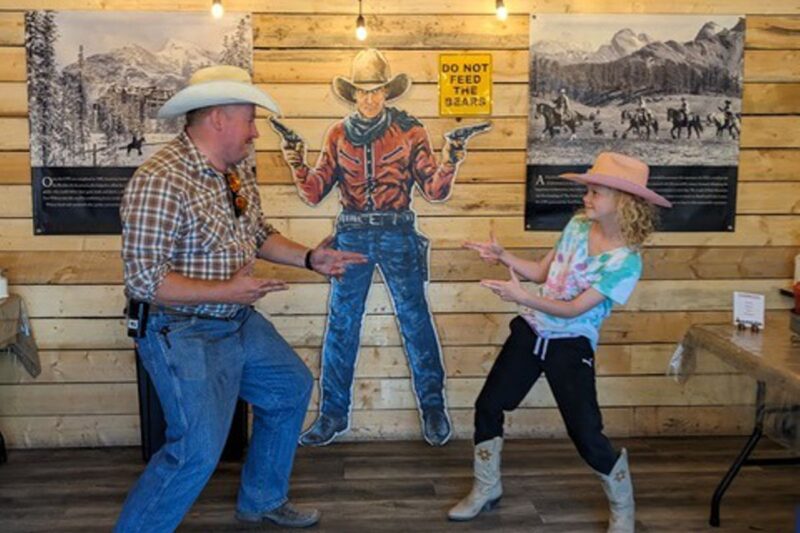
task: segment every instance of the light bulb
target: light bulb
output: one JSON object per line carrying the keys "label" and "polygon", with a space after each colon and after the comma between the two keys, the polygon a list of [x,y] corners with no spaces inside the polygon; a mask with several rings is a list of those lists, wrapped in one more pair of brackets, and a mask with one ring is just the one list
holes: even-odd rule
{"label": "light bulb", "polygon": [[217,19],[221,18],[224,14],[224,9],[222,5],[221,0],[214,0],[212,4],[211,13],[213,17]]}
{"label": "light bulb", "polygon": [[508,18],[508,12],[503,0],[497,0],[496,5],[496,15],[499,20],[504,21]]}
{"label": "light bulb", "polygon": [[360,41],[364,41],[367,36],[367,31],[364,18],[362,15],[359,15],[357,19],[356,28],[356,38]]}

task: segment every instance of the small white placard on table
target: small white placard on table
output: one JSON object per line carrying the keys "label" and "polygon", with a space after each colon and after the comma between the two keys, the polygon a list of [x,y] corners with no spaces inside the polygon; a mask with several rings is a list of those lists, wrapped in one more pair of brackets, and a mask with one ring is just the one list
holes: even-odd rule
{"label": "small white placard on table", "polygon": [[741,324],[750,326],[754,324],[761,328],[764,328],[765,318],[765,297],[761,294],[734,291],[734,306],[733,321],[735,325]]}

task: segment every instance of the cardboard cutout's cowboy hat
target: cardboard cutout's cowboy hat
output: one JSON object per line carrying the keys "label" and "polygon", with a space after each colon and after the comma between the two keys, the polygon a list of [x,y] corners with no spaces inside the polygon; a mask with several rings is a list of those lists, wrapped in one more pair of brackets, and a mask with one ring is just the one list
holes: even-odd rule
{"label": "cardboard cutout's cowboy hat", "polygon": [[170,98],[158,111],[158,118],[171,118],[179,116],[193,110],[211,106],[235,104],[253,104],[280,115],[280,109],[267,93],[253,84],[249,73],[245,70],[237,67],[226,65],[217,65],[199,69],[191,77],[187,86]]}
{"label": "cardboard cutout's cowboy hat", "polygon": [[356,102],[355,96],[356,90],[371,91],[383,87],[387,90],[386,98],[387,102],[402,96],[411,87],[411,80],[405,73],[392,77],[388,62],[381,52],[376,49],[365,49],[357,54],[353,60],[350,79],[338,76],[333,79],[333,90],[336,95],[348,102],[352,103]]}

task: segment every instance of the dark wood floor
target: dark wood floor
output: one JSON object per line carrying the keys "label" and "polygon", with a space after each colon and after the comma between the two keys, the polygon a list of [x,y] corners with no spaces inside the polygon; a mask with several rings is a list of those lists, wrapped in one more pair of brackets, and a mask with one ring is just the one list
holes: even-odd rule
{"label": "dark wood floor", "polygon": [[[445,512],[471,485],[471,445],[466,441],[453,442],[440,450],[418,442],[352,443],[299,451],[292,484],[292,501],[319,507],[323,513],[323,522],[313,531],[342,532],[534,531],[559,532],[605,531],[606,503],[597,479],[580,460],[568,442],[549,440],[507,441],[503,457],[505,495],[500,508],[470,523],[450,523],[445,520]],[[0,465],[0,532],[89,532],[110,530],[126,492],[143,467],[137,448],[10,451],[8,464]],[[637,501],[637,531],[707,531],[709,496],[744,440],[740,438],[622,439],[614,443],[629,447]],[[744,467],[723,502],[721,531],[792,532],[800,505],[800,467]],[[185,520],[180,531],[226,531],[253,530],[235,523],[233,514],[240,464],[223,463]],[[784,454],[767,442],[759,447],[762,456]]]}

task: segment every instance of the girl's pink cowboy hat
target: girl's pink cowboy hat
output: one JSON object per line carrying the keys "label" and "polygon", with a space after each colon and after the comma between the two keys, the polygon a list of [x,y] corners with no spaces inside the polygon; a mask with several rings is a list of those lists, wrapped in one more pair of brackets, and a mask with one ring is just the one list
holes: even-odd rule
{"label": "girl's pink cowboy hat", "polygon": [[648,202],[663,207],[669,208],[673,206],[667,199],[648,188],[649,169],[648,165],[637,159],[622,154],[611,152],[603,152],[597,155],[594,165],[584,174],[570,173],[561,174],[560,177],[584,184],[591,184],[603,186],[625,192],[642,198]]}

